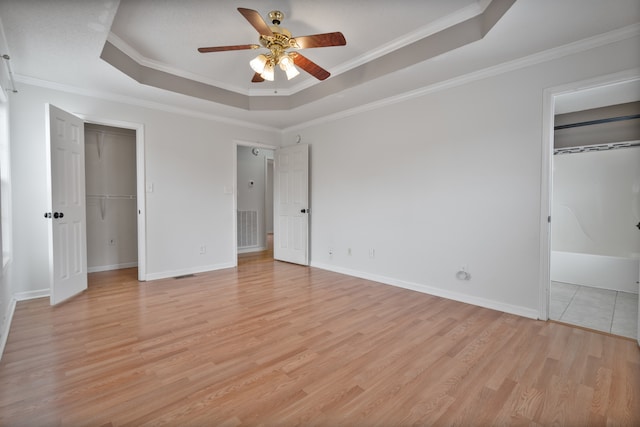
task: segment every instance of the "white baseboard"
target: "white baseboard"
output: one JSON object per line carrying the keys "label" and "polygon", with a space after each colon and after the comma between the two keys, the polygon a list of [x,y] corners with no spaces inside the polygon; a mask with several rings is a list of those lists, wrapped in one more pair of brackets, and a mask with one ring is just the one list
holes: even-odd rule
{"label": "white baseboard", "polygon": [[110,265],[102,266],[88,267],[87,270],[88,273],[107,271],[122,269],[135,267],[139,266],[137,262],[133,262],[129,263],[125,263]]}
{"label": "white baseboard", "polygon": [[385,284],[415,291],[452,300],[470,304],[533,319],[538,319],[539,315],[538,310],[509,304],[456,292],[449,291],[441,288],[397,279],[344,268],[322,263],[311,262],[311,266],[318,268]]}
{"label": "white baseboard", "polygon": [[50,288],[45,288],[47,289],[43,289],[31,291],[21,292],[14,294],[15,301],[21,301],[39,298],[50,297]]}
{"label": "white baseboard", "polygon": [[265,251],[267,249],[264,247],[252,247],[248,248],[238,248],[237,253],[240,254],[248,253]]}
{"label": "white baseboard", "polygon": [[5,348],[9,333],[12,320],[15,310],[16,305],[16,301],[15,297],[11,299],[6,316],[3,320],[3,324],[1,325],[0,334],[0,361],[1,359]]}
{"label": "white baseboard", "polygon": [[218,264],[205,266],[201,266],[187,269],[169,271],[147,274],[145,280],[149,281],[169,278],[212,271],[223,269],[236,267],[236,263],[224,263]]}

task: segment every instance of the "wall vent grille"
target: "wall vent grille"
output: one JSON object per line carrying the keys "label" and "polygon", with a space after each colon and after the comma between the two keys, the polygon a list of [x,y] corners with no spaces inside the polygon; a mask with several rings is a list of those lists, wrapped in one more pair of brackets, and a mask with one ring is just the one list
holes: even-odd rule
{"label": "wall vent grille", "polygon": [[237,242],[238,248],[246,248],[258,246],[258,211],[243,211],[237,210]]}

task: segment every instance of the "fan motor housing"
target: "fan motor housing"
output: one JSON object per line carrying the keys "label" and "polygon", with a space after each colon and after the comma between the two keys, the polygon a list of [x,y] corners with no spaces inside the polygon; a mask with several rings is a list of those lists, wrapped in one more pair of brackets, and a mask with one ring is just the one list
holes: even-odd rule
{"label": "fan motor housing", "polygon": [[279,11],[271,11],[268,15],[274,25],[268,26],[274,35],[260,35],[259,40],[262,46],[271,50],[279,50],[283,51],[287,49],[297,47],[295,40],[292,37],[292,33],[286,28],[278,26],[284,18],[284,14]]}

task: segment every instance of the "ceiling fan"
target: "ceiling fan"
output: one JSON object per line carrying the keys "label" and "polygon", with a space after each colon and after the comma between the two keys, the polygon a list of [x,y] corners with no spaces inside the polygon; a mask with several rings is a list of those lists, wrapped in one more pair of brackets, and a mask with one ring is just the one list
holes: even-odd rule
{"label": "ceiling fan", "polygon": [[240,7],[238,10],[245,18],[259,33],[259,44],[236,45],[198,48],[199,53],[219,52],[235,50],[241,50],[258,49],[263,47],[269,50],[250,61],[250,66],[255,72],[251,82],[257,83],[265,80],[274,81],[274,71],[277,64],[286,73],[287,78],[291,79],[299,74],[296,65],[318,79],[323,80],[329,77],[330,73],[298,52],[289,50],[346,45],[346,40],[341,32],[326,33],[297,37],[293,37],[288,29],[279,26],[284,17],[283,13],[279,11],[273,11],[268,14],[273,25],[269,27],[257,11]]}

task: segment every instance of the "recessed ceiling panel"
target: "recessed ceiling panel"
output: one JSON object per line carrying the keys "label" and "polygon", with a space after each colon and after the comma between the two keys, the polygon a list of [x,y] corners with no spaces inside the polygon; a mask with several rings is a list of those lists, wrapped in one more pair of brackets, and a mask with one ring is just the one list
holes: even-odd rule
{"label": "recessed ceiling panel", "polygon": [[[199,54],[197,47],[247,44],[258,43],[258,33],[237,10],[238,7],[254,9],[269,23],[268,14],[271,10],[281,10],[285,16],[281,26],[289,29],[294,36],[341,31],[347,40],[347,46],[307,49],[300,52],[333,74],[360,64],[369,59],[378,56],[395,43],[402,45],[422,36],[436,25],[445,26],[462,16],[481,13],[481,6],[474,0],[389,1],[385,0],[349,1],[337,0],[256,1],[166,0],[130,0],[121,2],[111,28],[111,42],[148,66],[245,94],[273,88],[291,92],[316,83],[315,79],[304,72],[289,82],[283,73],[277,72],[275,83],[250,83],[253,73],[248,62],[260,52],[246,50]],[[411,7],[405,7],[404,3],[410,3]]]}

